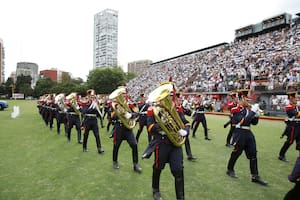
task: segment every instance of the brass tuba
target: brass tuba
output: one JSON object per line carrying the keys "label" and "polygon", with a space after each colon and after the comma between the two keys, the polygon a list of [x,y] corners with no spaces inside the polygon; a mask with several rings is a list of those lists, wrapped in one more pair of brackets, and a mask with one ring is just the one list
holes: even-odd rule
{"label": "brass tuba", "polygon": [[81,118],[81,113],[79,109],[77,108],[79,107],[76,101],[76,99],[77,93],[73,92],[71,93],[67,96],[66,97],[67,100],[69,100],[71,106],[74,110],[76,114],[78,114]]}
{"label": "brass tuba", "polygon": [[152,103],[154,107],[154,116],[157,122],[165,133],[169,139],[175,146],[179,147],[183,145],[185,141],[185,136],[181,136],[178,132],[179,130],[184,128],[185,126],[181,119],[173,102],[170,96],[171,91],[173,90],[173,86],[171,83],[167,83],[160,86],[154,90],[150,93],[147,101]]}
{"label": "brass tuba", "polygon": [[112,106],[116,114],[121,121],[124,125],[127,128],[131,130],[135,127],[136,123],[136,118],[133,118],[127,119],[125,116],[126,113],[132,113],[132,112],[129,106],[123,96],[126,92],[126,88],[124,87],[120,87],[112,92],[109,96],[109,99],[112,100]]}
{"label": "brass tuba", "polygon": [[67,108],[67,106],[66,106],[64,101],[65,95],[63,93],[61,93],[55,96],[55,104],[57,104],[61,112],[62,110],[64,113]]}

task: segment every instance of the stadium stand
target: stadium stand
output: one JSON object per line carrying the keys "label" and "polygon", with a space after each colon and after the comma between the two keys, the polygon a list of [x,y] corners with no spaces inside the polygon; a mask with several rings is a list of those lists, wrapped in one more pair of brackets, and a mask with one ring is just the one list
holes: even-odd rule
{"label": "stadium stand", "polygon": [[263,20],[261,23],[244,27],[235,31],[235,40],[230,43],[223,43],[153,63],[150,66],[142,75],[131,80],[127,83],[128,89],[133,96],[137,96],[140,91],[146,94],[158,86],[159,83],[168,80],[171,76],[179,89],[184,92],[195,93],[225,93],[229,91],[244,88],[254,89],[254,91],[268,93],[268,91],[281,91],[277,93],[284,93],[286,87],[291,86],[298,86],[300,89],[300,23],[299,16],[293,19],[290,14],[285,13]]}

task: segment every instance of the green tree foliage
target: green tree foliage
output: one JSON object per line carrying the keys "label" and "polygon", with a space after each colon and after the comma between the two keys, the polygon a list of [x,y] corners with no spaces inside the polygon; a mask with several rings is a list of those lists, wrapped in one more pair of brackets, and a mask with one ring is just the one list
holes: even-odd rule
{"label": "green tree foliage", "polygon": [[40,78],[37,82],[33,92],[33,96],[36,97],[43,96],[41,95],[52,93],[52,88],[55,84],[55,82],[54,82],[49,78]]}
{"label": "green tree foliage", "polygon": [[132,79],[136,77],[136,74],[132,72],[128,72],[126,75],[127,78],[127,82]]}
{"label": "green tree foliage", "polygon": [[106,68],[100,69],[98,68],[91,70],[87,78],[87,87],[95,90],[97,94],[109,94],[119,86],[125,84],[127,79],[126,75],[120,67],[114,67],[112,68]]}
{"label": "green tree foliage", "polygon": [[51,93],[56,93],[56,94],[60,93],[69,94],[73,92],[75,92],[79,94],[84,95],[86,94],[86,86],[82,84],[78,84],[77,82],[70,80],[71,81],[59,83],[53,86],[51,91],[53,92]]}
{"label": "green tree foliage", "polygon": [[15,86],[15,91],[13,92],[18,93],[22,93],[26,95],[24,96],[28,96],[32,95],[33,91],[31,87],[31,85],[32,77],[29,75],[23,76],[25,75],[20,75],[19,77],[18,75]]}
{"label": "green tree foliage", "polygon": [[62,74],[62,83],[66,82],[70,82],[71,80],[71,78],[69,74],[70,73],[64,72]]}
{"label": "green tree foliage", "polygon": [[5,88],[4,93],[7,94],[8,97],[12,97],[12,90],[13,92],[15,85],[14,87],[14,82],[12,78],[10,77],[9,77],[6,82],[5,84]]}

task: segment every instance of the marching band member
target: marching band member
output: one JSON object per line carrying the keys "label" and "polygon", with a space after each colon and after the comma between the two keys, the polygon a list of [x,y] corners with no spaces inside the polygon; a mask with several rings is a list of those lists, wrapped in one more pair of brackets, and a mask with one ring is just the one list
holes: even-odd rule
{"label": "marching band member", "polygon": [[[147,114],[147,128],[149,132],[153,137],[153,139],[145,151],[143,158],[149,158],[154,151],[155,156],[153,165],[152,182],[153,198],[156,200],[160,200],[162,199],[160,191],[160,178],[161,172],[164,168],[167,162],[169,163],[172,174],[175,180],[175,187],[176,195],[177,199],[184,200],[184,182],[183,161],[183,157],[182,146],[185,140],[180,140],[178,143],[176,139],[173,140],[170,135],[174,133],[176,138],[184,138],[188,133],[190,126],[189,122],[185,118],[183,112],[179,115],[174,102],[172,102],[170,95],[173,87],[171,83],[167,83],[162,85],[150,93],[148,100],[150,102],[154,105],[148,109]],[[167,125],[168,121],[164,116],[170,116],[163,113],[167,110],[170,110],[172,112],[171,116],[174,117],[174,121],[179,124],[178,130],[172,130],[171,128],[173,124],[169,126]],[[165,110],[160,107],[169,107]]]}
{"label": "marching band member", "polygon": [[83,151],[84,152],[88,152],[87,145],[87,143],[89,135],[89,131],[92,130],[95,138],[96,139],[96,143],[97,149],[99,154],[101,154],[105,151],[102,148],[101,143],[98,124],[97,117],[101,117],[98,106],[98,102],[94,90],[91,89],[87,91],[87,102],[83,103],[82,104],[82,108],[83,120],[82,125],[84,129]]}
{"label": "marching band member", "polygon": [[[232,135],[234,131],[236,123],[233,118],[233,116],[231,113],[229,117],[230,118],[228,122],[224,124],[224,128],[225,128],[229,125],[230,125],[230,129],[227,135],[226,142],[225,146],[230,147],[232,147],[234,145],[234,141]],[[232,109],[237,106],[238,101],[237,94],[235,91],[232,91],[230,95],[231,99],[231,101],[228,105],[228,110],[231,111],[231,109]]]}
{"label": "marching band member", "polygon": [[247,101],[248,90],[239,90],[238,93],[239,99],[239,103],[237,107],[230,110],[233,116],[233,120],[237,122],[233,135],[235,143],[234,148],[231,154],[231,156],[228,162],[227,169],[227,175],[233,178],[237,178],[234,170],[234,166],[237,160],[244,150],[246,155],[250,162],[250,171],[252,176],[251,181],[262,185],[267,185],[268,183],[260,178],[258,171],[257,158],[257,153],[255,137],[250,129],[250,125],[257,125],[259,120],[260,111],[259,104],[254,104],[252,107]]}
{"label": "marching band member", "polygon": [[287,138],[282,147],[280,150],[278,159],[285,162],[288,162],[285,156],[286,153],[289,148],[293,143],[296,138],[298,134],[300,138],[300,113],[299,115],[300,108],[297,104],[297,100],[296,97],[297,91],[287,92],[288,95],[289,103],[290,104],[285,107],[286,113],[287,114],[286,127],[284,133],[287,137]]}
{"label": "marching band member", "polygon": [[80,108],[78,104],[78,95],[75,93],[71,93],[65,98],[69,101],[66,102],[67,108],[67,141],[70,142],[71,140],[71,133],[73,126],[75,126],[77,133],[77,142],[78,144],[82,144],[81,137],[81,115]]}
{"label": "marching band member", "polygon": [[[147,110],[149,107],[150,106],[149,103],[146,103],[144,94],[142,93],[140,96],[140,101],[138,101],[139,116],[138,120],[139,124],[138,132],[137,130],[136,138],[137,142],[138,142],[140,135],[142,132],[144,128],[144,126],[147,126]],[[151,136],[147,131],[148,135],[148,142],[152,141],[151,140]]]}
{"label": "marching band member", "polygon": [[192,124],[193,134],[192,132],[192,137],[196,138],[196,133],[200,123],[201,121],[204,131],[205,140],[211,140],[208,136],[208,132],[207,123],[205,115],[205,108],[202,97],[199,95],[198,101],[196,105],[195,112],[193,118],[194,118]]}
{"label": "marching band member", "polygon": [[100,96],[96,99],[98,99],[100,114],[101,112],[100,120],[101,128],[104,128],[104,123],[103,125],[104,117],[104,101]]}
{"label": "marching band member", "polygon": [[[186,107],[184,110],[183,105],[184,105],[182,100],[181,98],[181,94],[180,92],[176,92],[176,99],[175,104],[176,102],[176,107],[178,114],[182,117],[180,118],[185,118],[184,114],[188,113],[188,109]],[[185,138],[185,148],[187,156],[187,159],[190,161],[195,161],[197,158],[192,155],[192,153],[189,138],[189,130],[188,128],[188,133]],[[188,123],[187,121],[186,119],[186,123]]]}
{"label": "marching band member", "polygon": [[49,94],[46,100],[46,107],[44,115],[45,113],[45,122],[48,127],[48,124],[51,131],[53,128],[53,124],[55,116],[56,108],[54,102],[54,98],[55,98],[54,94],[50,94],[50,96]]}
{"label": "marching band member", "polygon": [[130,147],[132,151],[133,170],[138,173],[142,173],[142,169],[138,163],[138,148],[136,139],[132,130],[134,128],[138,114],[133,112],[129,106],[127,100],[126,102],[127,96],[126,98],[127,93],[125,87],[120,87],[114,91],[109,95],[109,99],[112,101],[112,105],[113,111],[111,120],[114,121],[113,146],[113,169],[119,169],[118,158],[119,149],[123,140],[126,140]]}
{"label": "marching band member", "polygon": [[56,95],[55,99],[56,113],[56,117],[57,130],[57,134],[60,134],[60,129],[62,123],[64,125],[65,135],[67,135],[67,117],[66,113],[67,109],[65,102],[65,96],[62,92],[61,94]]}

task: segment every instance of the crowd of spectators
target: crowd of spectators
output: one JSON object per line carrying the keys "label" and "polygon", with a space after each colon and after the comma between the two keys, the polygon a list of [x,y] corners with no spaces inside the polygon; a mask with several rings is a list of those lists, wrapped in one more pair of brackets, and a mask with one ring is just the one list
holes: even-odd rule
{"label": "crowd of spectators", "polygon": [[267,90],[284,89],[290,85],[300,84],[300,24],[289,27],[286,27],[243,40],[237,40],[223,45],[205,49],[201,51],[197,51],[179,56],[152,64],[143,74],[129,81],[127,85],[129,92],[132,96],[138,96],[141,92],[147,94],[159,85],[162,81],[167,81],[171,76],[176,83],[177,88],[184,92],[224,92],[242,88],[247,88],[257,90]]}

